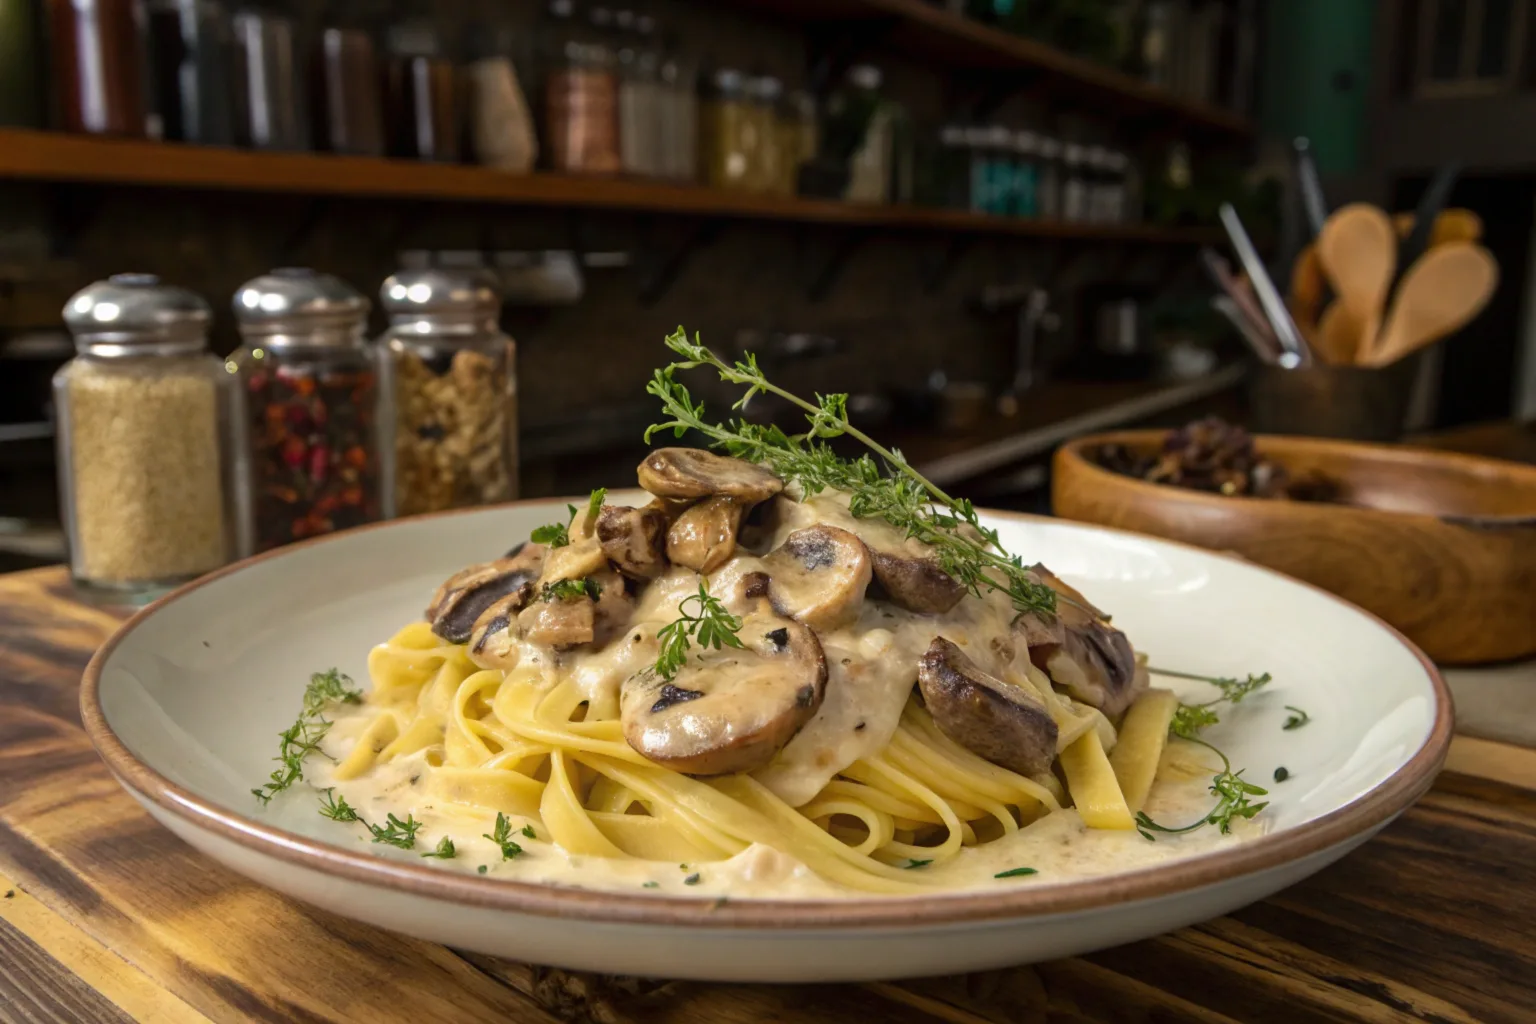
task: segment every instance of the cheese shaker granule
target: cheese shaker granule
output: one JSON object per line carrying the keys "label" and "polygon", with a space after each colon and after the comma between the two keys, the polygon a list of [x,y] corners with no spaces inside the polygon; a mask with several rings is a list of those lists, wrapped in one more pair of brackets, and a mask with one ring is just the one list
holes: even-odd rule
{"label": "cheese shaker granule", "polygon": [[128,599],[146,597],[223,565],[230,555],[231,498],[229,493],[227,400],[231,375],[205,347],[209,308],[193,293],[162,285],[150,275],[119,275],[81,290],[67,305],[63,315],[75,338],[78,355],[54,376],[61,492],[73,574],[77,583]]}

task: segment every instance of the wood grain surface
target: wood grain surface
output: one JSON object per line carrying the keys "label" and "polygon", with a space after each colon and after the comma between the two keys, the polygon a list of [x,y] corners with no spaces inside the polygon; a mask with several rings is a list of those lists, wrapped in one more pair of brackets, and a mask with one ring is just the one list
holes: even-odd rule
{"label": "wood grain surface", "polygon": [[1319,439],[1261,436],[1254,445],[1298,478],[1317,473],[1341,486],[1343,503],[1247,499],[1155,484],[1102,469],[1084,454],[1107,442],[1144,452],[1156,450],[1165,435],[1159,431],[1129,431],[1082,438],[1058,449],[1053,464],[1052,509],[1063,518],[1120,528],[1234,553],[1342,596],[1398,628],[1437,662],[1474,665],[1536,654],[1536,467],[1447,452]]}
{"label": "wood grain surface", "polygon": [[[1234,915],[1151,940],[1067,960],[972,975],[864,985],[728,986],[609,977],[504,962],[386,933],[285,899],[205,859],[154,823],[105,771],[78,726],[76,683],[89,655],[117,624],[116,614],[76,602],[61,570],[0,576],[0,984],[0,1022],[225,1022],[456,1021],[727,1024],[763,1020],[815,1024],[864,1020],[907,1024],[1100,1021],[1110,1022],[1530,1021],[1536,994],[1536,793],[1472,775],[1446,774],[1428,797],[1361,850],[1302,884]],[[1485,743],[1460,763],[1496,777],[1536,780],[1536,753]]]}

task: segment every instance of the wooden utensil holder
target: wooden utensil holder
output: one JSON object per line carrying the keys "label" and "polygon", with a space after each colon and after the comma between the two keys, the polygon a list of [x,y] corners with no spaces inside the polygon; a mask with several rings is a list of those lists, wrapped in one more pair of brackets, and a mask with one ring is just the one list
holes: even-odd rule
{"label": "wooden utensil holder", "polygon": [[1390,442],[1402,437],[1419,360],[1415,355],[1381,369],[1321,365],[1291,370],[1272,365],[1258,365],[1248,378],[1249,428],[1255,433],[1336,438],[1350,440]]}

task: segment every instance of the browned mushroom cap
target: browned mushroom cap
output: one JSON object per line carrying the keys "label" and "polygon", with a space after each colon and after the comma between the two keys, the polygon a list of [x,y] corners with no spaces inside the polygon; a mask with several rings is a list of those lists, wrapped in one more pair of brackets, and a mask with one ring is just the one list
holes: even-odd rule
{"label": "browned mushroom cap", "polygon": [[857,619],[871,576],[870,556],[863,543],[852,533],[832,526],[818,525],[792,532],[781,546],[763,559],[763,565],[771,580],[770,594],[775,610],[821,632],[847,625]]}
{"label": "browned mushroom cap", "polygon": [[966,588],[942,569],[931,547],[905,535],[902,531],[880,520],[859,520],[858,534],[870,552],[873,572],[878,587],[877,596],[884,597],[903,609],[924,614],[942,614],[952,609],[966,594]]}
{"label": "browned mushroom cap", "polygon": [[464,643],[469,640],[476,620],[490,605],[507,597],[521,595],[524,601],[532,592],[534,582],[541,573],[546,551],[544,546],[530,543],[522,546],[511,556],[468,568],[457,573],[438,587],[425,611],[435,634],[452,643]]}
{"label": "browned mushroom cap", "polygon": [[1024,775],[1035,775],[1048,770],[1056,754],[1058,727],[1038,696],[1024,688],[996,678],[981,670],[951,641],[937,636],[919,661],[918,682],[926,706],[936,725],[946,736],[989,761]]}
{"label": "browned mushroom cap", "polygon": [[574,537],[569,544],[551,548],[544,560],[540,583],[551,583],[563,580],[583,579],[608,568],[608,558],[596,536],[587,536],[578,538]]}
{"label": "browned mushroom cap", "polygon": [[652,579],[664,572],[667,566],[665,548],[669,522],[666,513],[659,507],[636,508],[620,506],[604,506],[597,520],[596,535],[603,553],[624,575],[637,580]]}
{"label": "browned mushroom cap", "polygon": [[1014,632],[1028,644],[1031,661],[1076,699],[1097,708],[1112,719],[1129,707],[1148,685],[1146,673],[1139,672],[1134,650],[1123,632],[1111,626],[1101,612],[1079,592],[1038,564],[1030,571],[1059,594],[1057,614],[1023,613],[1014,622]]}
{"label": "browned mushroom cap", "polygon": [[685,448],[663,448],[652,452],[638,467],[639,484],[648,492],[660,498],[690,500],[718,495],[741,499],[748,505],[765,500],[783,489],[783,481],[769,470],[744,460],[722,456],[701,449]]}
{"label": "browned mushroom cap", "polygon": [[708,574],[723,565],[734,553],[740,524],[747,507],[742,501],[731,497],[718,496],[706,499],[690,507],[679,516],[668,532],[666,552],[671,562]]}
{"label": "browned mushroom cap", "polygon": [[626,739],[637,752],[665,767],[694,775],[713,775],[751,771],[768,763],[816,712],[824,695],[827,671],[822,647],[810,628],[775,614],[764,600],[745,618],[738,634],[746,649],[693,650],[682,670],[669,682],[646,670],[629,678],[621,688],[620,713]]}

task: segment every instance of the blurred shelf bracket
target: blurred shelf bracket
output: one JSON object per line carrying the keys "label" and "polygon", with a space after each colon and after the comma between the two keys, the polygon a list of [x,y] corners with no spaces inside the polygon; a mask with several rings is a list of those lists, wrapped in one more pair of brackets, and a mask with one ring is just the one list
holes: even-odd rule
{"label": "blurred shelf bracket", "polygon": [[800,262],[805,269],[802,280],[807,301],[814,303],[822,301],[836,284],[848,262],[867,237],[867,232],[857,229],[849,229],[833,233],[831,239],[819,236],[812,241],[802,233],[799,240]]}
{"label": "blurred shelf bracket", "polygon": [[970,250],[972,239],[965,236],[955,236],[943,242],[925,246],[919,252],[919,264],[918,269],[921,286],[924,294],[931,295],[941,290],[951,275]]}
{"label": "blurred shelf bracket", "polygon": [[77,254],[77,247],[81,238],[97,218],[105,204],[107,190],[99,186],[75,183],[50,183],[46,190],[53,255],[66,259],[73,259]]}
{"label": "blurred shelf bracket", "polygon": [[713,244],[720,237],[721,223],[713,219],[695,220],[684,229],[681,237],[669,245],[661,242],[654,218],[642,219],[635,258],[640,280],[637,300],[644,306],[652,306],[662,298],[686,268],[691,257],[700,249]]}

